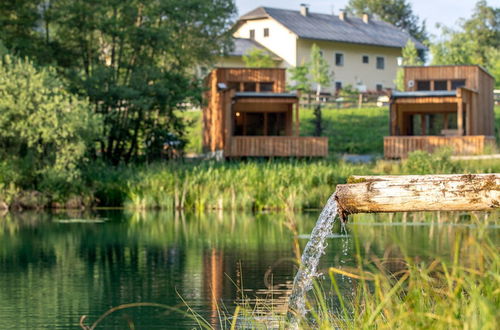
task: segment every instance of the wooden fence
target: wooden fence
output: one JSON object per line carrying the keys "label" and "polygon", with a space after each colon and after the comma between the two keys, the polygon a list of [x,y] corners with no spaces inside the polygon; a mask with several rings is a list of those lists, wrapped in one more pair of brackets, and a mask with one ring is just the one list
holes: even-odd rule
{"label": "wooden fence", "polygon": [[487,145],[495,145],[495,138],[490,136],[479,135],[475,136],[392,136],[384,137],[384,154],[385,158],[406,158],[411,151],[422,150],[430,153],[440,148],[447,147],[451,148],[454,155],[469,155],[480,154],[484,152]]}

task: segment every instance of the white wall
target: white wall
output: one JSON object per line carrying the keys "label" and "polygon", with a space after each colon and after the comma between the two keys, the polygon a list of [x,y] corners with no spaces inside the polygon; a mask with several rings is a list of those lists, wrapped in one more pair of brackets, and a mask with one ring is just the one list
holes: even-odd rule
{"label": "white wall", "polygon": [[[298,39],[297,63],[310,60],[310,54],[312,45],[316,43],[323,53],[323,57],[327,60],[333,73],[333,77],[331,87],[327,89],[333,92],[336,80],[342,82],[342,86],[351,85],[354,87],[360,83],[366,86],[368,90],[375,90],[377,84],[381,84],[385,88],[395,88],[394,82],[398,68],[397,59],[401,54],[401,49],[395,48],[384,47],[322,41],[317,41],[302,39]],[[344,58],[343,66],[335,66],[335,53],[342,53]],[[384,57],[384,69],[376,69],[376,57]],[[369,64],[362,63],[362,56],[366,54],[369,58]]]}
{"label": "white wall", "polygon": [[[292,67],[296,66],[296,46],[297,38],[295,34],[273,19],[269,19],[265,19],[253,20],[243,23],[234,34],[234,37],[245,38],[250,38],[250,30],[255,30],[255,40],[279,56],[284,59],[282,66],[285,67]],[[269,28],[269,37],[264,37],[264,28]]]}

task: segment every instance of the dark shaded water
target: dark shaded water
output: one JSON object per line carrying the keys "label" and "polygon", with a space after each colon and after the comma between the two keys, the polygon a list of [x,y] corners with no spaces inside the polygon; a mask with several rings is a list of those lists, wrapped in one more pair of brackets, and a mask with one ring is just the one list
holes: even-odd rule
{"label": "dark shaded water", "polygon": [[[215,327],[220,327],[217,310],[231,313],[243,294],[251,298],[260,298],[277,310],[284,309],[284,303],[289,295],[296,268],[294,261],[297,243],[303,248],[315,223],[318,212],[292,216],[265,214],[256,215],[234,214],[175,215],[169,212],[159,213],[128,213],[120,211],[103,211],[90,214],[29,214],[0,216],[0,329],[79,329],[78,323],[81,315],[88,315],[88,325],[111,307],[132,302],[154,302],[178,308],[181,312],[145,307],[120,311],[105,319],[98,329],[126,329],[133,325],[137,329],[180,329],[197,327],[197,323],[190,315],[183,300]],[[348,227],[349,235],[340,235],[340,229],[335,227],[334,234],[328,241],[327,253],[321,260],[320,267],[354,265],[354,241],[359,241],[362,255],[397,256],[406,255],[424,260],[437,256],[448,257],[453,241],[458,234],[463,237],[487,235],[500,242],[499,214],[453,214],[366,215],[357,217]],[[350,290],[351,283],[348,278],[339,278],[345,292]],[[481,223],[490,223],[487,228]]]}

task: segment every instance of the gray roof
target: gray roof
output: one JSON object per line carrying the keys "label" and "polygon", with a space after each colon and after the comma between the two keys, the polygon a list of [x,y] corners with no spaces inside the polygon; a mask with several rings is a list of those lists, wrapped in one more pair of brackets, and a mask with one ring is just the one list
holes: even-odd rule
{"label": "gray roof", "polygon": [[257,48],[262,50],[266,53],[270,55],[274,60],[282,60],[282,58],[272,52],[257,42],[251,39],[239,38],[233,38],[234,48],[226,55],[233,56],[241,56],[245,55],[253,49]]}
{"label": "gray roof", "polygon": [[408,98],[429,97],[455,97],[456,95],[456,91],[416,91],[412,92],[393,92],[390,97],[394,99],[399,98]]}
{"label": "gray roof", "polygon": [[407,33],[388,23],[370,18],[369,23],[364,23],[361,18],[349,16],[344,20],[335,15],[312,13],[311,12],[306,16],[301,15],[299,11],[290,10],[266,7],[259,7],[240,17],[239,21],[267,18],[272,18],[276,20],[301,38],[342,42],[400,48],[404,47],[410,38],[415,44],[417,49],[425,50],[426,48],[423,44],[416,40]]}

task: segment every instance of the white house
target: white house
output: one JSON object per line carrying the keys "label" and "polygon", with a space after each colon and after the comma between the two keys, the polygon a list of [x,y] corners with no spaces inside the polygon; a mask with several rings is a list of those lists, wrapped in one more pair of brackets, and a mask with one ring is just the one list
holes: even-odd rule
{"label": "white house", "polygon": [[[307,6],[302,4],[299,11],[281,9],[265,7],[259,7],[240,17],[235,26],[234,38],[249,39],[255,42],[260,47],[265,47],[273,54],[283,60],[277,62],[279,67],[294,67],[309,60],[312,45],[316,43],[320,48],[323,56],[329,63],[333,73],[331,86],[328,90],[332,92],[347,85],[368,90],[380,90],[394,87],[399,58],[403,48],[409,39],[413,41],[419,51],[426,50],[425,46],[411,37],[408,33],[399,29],[388,23],[373,19],[366,15],[361,18],[348,16],[344,11],[337,15],[312,13]],[[234,59],[235,53],[231,59],[232,63],[236,63]]]}

